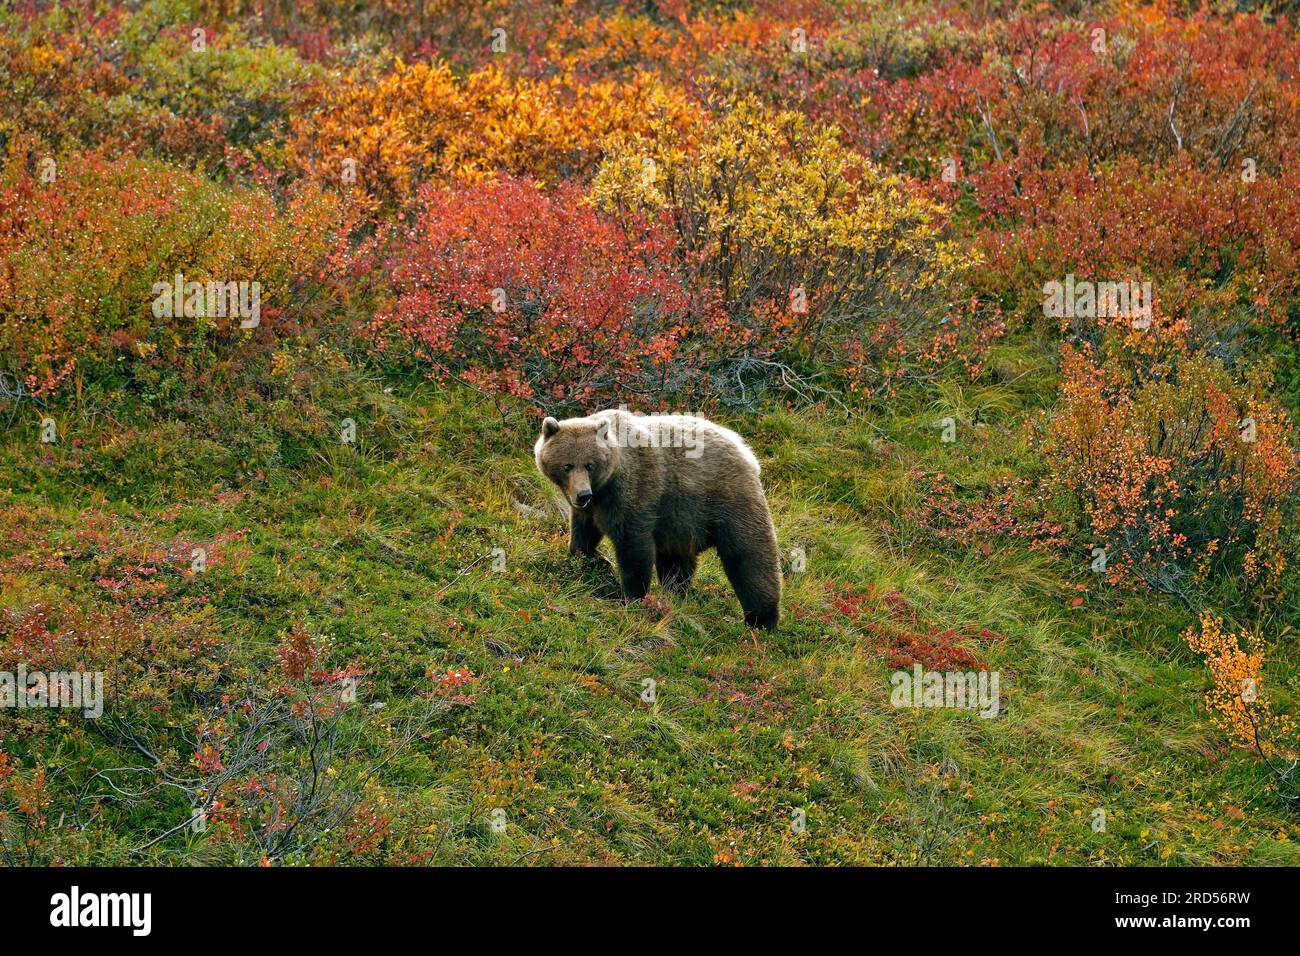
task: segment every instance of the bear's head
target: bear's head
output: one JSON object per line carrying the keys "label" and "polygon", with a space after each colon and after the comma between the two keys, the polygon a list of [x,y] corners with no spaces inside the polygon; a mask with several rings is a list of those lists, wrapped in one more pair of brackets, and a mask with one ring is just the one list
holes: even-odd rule
{"label": "bear's head", "polygon": [[535,445],[535,459],[540,472],[561,489],[572,506],[584,509],[590,506],[594,496],[616,474],[620,461],[619,447],[609,434],[610,426],[608,420],[588,418],[569,419],[562,423],[548,416],[543,423],[542,432]]}

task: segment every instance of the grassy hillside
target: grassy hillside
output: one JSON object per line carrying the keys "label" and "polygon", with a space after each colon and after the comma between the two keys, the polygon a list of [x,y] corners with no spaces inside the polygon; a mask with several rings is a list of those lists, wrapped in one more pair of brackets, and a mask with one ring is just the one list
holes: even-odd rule
{"label": "grassy hillside", "polygon": [[[1300,860],[1300,432],[1300,29],[1274,7],[862,0],[502,0],[368,4],[92,0],[1,5],[0,204],[0,864],[1298,864]],[[776,633],[750,633],[714,555],[689,596],[622,603],[611,568],[568,558],[565,508],[531,461],[542,415],[577,416],[624,402],[639,412],[699,411],[739,431],[761,458],[786,570],[781,624]],[[904,706],[898,679],[921,673],[997,676],[998,710]],[[103,682],[103,709],[39,706],[67,673]]]}
{"label": "grassy hillside", "polygon": [[[42,605],[66,630],[72,608],[94,608],[79,645],[109,667],[109,704],[103,721],[70,720],[58,711],[19,712],[27,732],[7,744],[18,763],[44,749],[44,780],[26,780],[40,812],[10,815],[2,851],[14,862],[304,862],[561,863],[1300,864],[1300,824],[1271,797],[1268,772],[1209,725],[1201,699],[1208,678],[1179,636],[1194,616],[1164,599],[1098,588],[1086,554],[1054,545],[1051,529],[1020,537],[976,523],[1004,479],[1022,478],[1035,460],[1026,423],[1050,402],[1056,384],[1047,350],[1021,344],[998,352],[1002,383],[914,391],[870,417],[804,411],[725,418],[760,454],[783,550],[804,549],[806,570],[788,568],[783,627],[774,635],[748,633],[714,555],[688,598],[619,604],[612,573],[568,560],[564,516],[530,460],[536,421],[423,381],[321,372],[308,402],[279,397],[209,408],[187,420],[122,410],[61,421],[62,441],[41,446],[35,420],[16,420],[3,436],[0,602],[18,616]],[[992,720],[964,710],[891,707],[889,675],[912,660],[966,662],[1000,672],[1002,712]],[[262,754],[238,745],[265,700],[335,699],[332,675],[285,690],[286,661],[304,639],[331,675],[355,666],[357,699],[328,716],[325,742],[274,728]],[[206,831],[185,827],[195,794],[228,780]],[[1297,656],[1273,658],[1279,685],[1294,684]],[[943,443],[936,420],[954,416],[957,441]],[[951,481],[952,495],[926,496],[937,473]],[[355,420],[356,444],[340,442],[337,422]],[[112,631],[124,610],[143,632]],[[190,555],[201,546],[207,567],[194,572]],[[1107,815],[1103,833],[1090,826],[1098,807]]]}

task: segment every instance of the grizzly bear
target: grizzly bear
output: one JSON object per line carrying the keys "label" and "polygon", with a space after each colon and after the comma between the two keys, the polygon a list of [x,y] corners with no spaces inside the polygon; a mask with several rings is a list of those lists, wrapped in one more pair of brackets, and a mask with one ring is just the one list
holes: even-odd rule
{"label": "grizzly bear", "polygon": [[637,601],[647,595],[653,568],[664,588],[682,595],[692,583],[700,553],[715,547],[727,576],[739,600],[748,626],[773,630],[777,626],[782,580],[777,542],[755,455],[739,435],[704,419],[690,416],[638,416],[619,408],[561,422],[547,417],[534,449],[537,469],[563,491],[570,507],[570,553],[598,558],[597,546],[604,536],[612,541],[624,598]]}

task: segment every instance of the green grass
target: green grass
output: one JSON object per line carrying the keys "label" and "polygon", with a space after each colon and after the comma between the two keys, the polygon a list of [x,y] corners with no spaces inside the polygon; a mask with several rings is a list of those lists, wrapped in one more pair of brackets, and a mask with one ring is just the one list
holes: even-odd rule
{"label": "green grass", "polygon": [[[942,471],[972,496],[1033,466],[1023,423],[1052,399],[1051,364],[1024,347],[1001,354],[1002,383],[911,392],[882,411],[859,419],[806,411],[718,417],[750,439],[761,459],[783,551],[803,547],[808,569],[788,576],[780,631],[751,636],[714,555],[705,559],[694,592],[661,608],[617,603],[611,574],[567,558],[565,521],[530,457],[536,422],[462,391],[404,379],[322,386],[306,405],[233,405],[190,422],[128,414],[67,416],[59,446],[39,447],[34,420],[18,419],[0,448],[1,503],[31,535],[0,550],[4,608],[105,603],[93,555],[75,537],[98,514],[114,515],[121,533],[144,543],[230,539],[203,575],[166,572],[162,612],[218,635],[229,669],[168,707],[150,729],[185,765],[194,727],[216,707],[215,694],[265,686],[283,635],[297,621],[328,640],[330,665],[364,668],[358,704],[342,717],[353,744],[336,755],[331,771],[392,822],[387,837],[356,860],[463,864],[1300,864],[1300,824],[1271,795],[1268,773],[1251,755],[1229,749],[1202,707],[1207,675],[1178,637],[1192,615],[1151,595],[1100,590],[1087,570],[1088,554],[1040,554],[1003,537],[968,548],[936,538],[909,516],[920,495],[913,473]],[[135,748],[51,711],[22,734],[0,731],[0,744],[28,774],[44,765],[50,802],[35,832],[34,862],[256,862],[256,850],[220,826],[143,845],[186,818],[186,802],[164,791],[130,801],[93,782],[91,769],[149,768]],[[835,613],[827,587],[901,594],[929,628],[991,629],[969,648],[1001,675],[1002,715],[988,721],[967,710],[899,710],[890,705],[889,667],[869,625],[888,620],[875,600],[855,620]],[[409,736],[402,725],[448,667],[476,675],[472,701],[437,712]],[[305,843],[284,862],[350,857],[338,833],[304,831]],[[78,553],[53,571],[14,561],[37,543]],[[1271,650],[1280,685],[1295,682],[1294,634]],[[344,416],[357,420],[357,445],[340,445],[334,430]],[[954,416],[958,441],[945,445],[934,422]],[[640,699],[647,677],[658,691],[653,705]],[[1096,808],[1106,811],[1105,832],[1089,827]],[[504,833],[489,825],[492,809],[504,810]],[[791,831],[796,809],[807,817],[803,834]]]}

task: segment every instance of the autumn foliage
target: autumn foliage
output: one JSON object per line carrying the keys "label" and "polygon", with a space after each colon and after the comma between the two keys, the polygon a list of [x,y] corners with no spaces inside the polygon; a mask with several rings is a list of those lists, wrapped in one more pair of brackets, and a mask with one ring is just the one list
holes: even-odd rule
{"label": "autumn foliage", "polygon": [[[944,619],[901,594],[995,567],[1004,551],[1068,614],[1133,599],[1200,620],[1183,637],[1209,670],[1208,712],[1230,742],[1294,769],[1297,747],[1283,692],[1248,700],[1282,641],[1300,588],[1300,255],[1300,36],[1289,4],[1039,4],[790,0],[264,2],[260,0],[77,1],[0,4],[0,419],[13,474],[0,516],[0,669],[24,665],[112,672],[111,732],[64,747],[58,714],[0,717],[0,862],[61,862],[145,807],[170,827],[198,811],[212,830],[194,843],[240,863],[389,861],[400,814],[349,761],[399,749],[491,701],[492,682],[541,652],[527,637],[560,611],[516,608],[505,584],[448,611],[470,554],[448,571],[422,545],[453,550],[482,531],[485,494],[457,496],[455,470],[479,472],[484,449],[406,441],[421,420],[481,399],[509,461],[542,414],[575,415],[614,405],[745,417],[757,447],[798,448],[765,472],[781,534],[823,534],[814,507],[878,538],[835,559],[865,574],[905,568],[920,549],[957,558],[941,575],[901,574],[893,584],[821,580],[811,601],[791,582],[796,625],[846,629],[854,651],[890,667],[978,668],[1014,635]],[[352,646],[382,654],[382,676],[339,654],[295,600],[257,602],[238,565],[261,534],[253,578],[299,581],[328,612],[373,601],[387,575],[410,571],[412,647],[349,614]],[[1051,314],[1045,286],[1066,280],[1149,283],[1150,315]],[[309,470],[321,496],[296,488],[239,530],[194,502],[148,517],[167,477],[222,505],[244,493],[274,499]],[[157,284],[258,284],[259,321],[202,307],[158,310]],[[486,761],[459,790],[492,809],[535,787],[538,741],[511,761]],[[818,703],[817,730],[851,728],[858,673]],[[352,480],[397,462],[413,486],[392,508]],[[832,447],[802,437],[831,414],[874,436]],[[673,603],[655,597],[633,610],[685,646]],[[452,764],[491,726],[486,719],[431,744]],[[342,698],[367,676],[394,692],[371,710]],[[730,864],[744,832],[699,836]],[[776,684],[724,695],[768,712]],[[283,555],[292,540],[330,541],[331,555]],[[574,685],[604,695],[624,666]],[[915,423],[941,407],[957,438]],[[524,635],[490,631],[501,611]],[[154,859],[155,844],[110,850]],[[525,574],[513,550],[502,583]],[[33,441],[48,418],[58,440]],[[136,788],[145,768],[166,783]]]}
{"label": "autumn foliage", "polygon": [[[996,15],[938,5],[741,4],[735,9],[676,2],[646,6],[411,3],[392,0],[361,12],[331,4],[21,5],[1,14],[0,67],[14,89],[0,106],[0,372],[24,398],[117,389],[159,397],[266,360],[276,381],[299,377],[324,330],[357,330],[372,362],[416,362],[428,373],[542,409],[583,409],[607,402],[758,408],[766,401],[881,406],[914,381],[987,379],[990,353],[1024,324],[1060,341],[1061,390],[1043,444],[1048,485],[1076,503],[1088,542],[1112,552],[1109,580],[1132,577],[1177,593],[1231,574],[1266,592],[1286,574],[1295,468],[1291,424],[1259,357],[1296,337],[1299,149],[1294,31],[1284,18],[1124,6],[1085,16],[1022,7]],[[1149,329],[1106,318],[1040,319],[1043,284],[1065,278],[1150,282],[1156,310]],[[153,316],[151,287],[180,273],[189,281],[259,281],[265,322],[251,331],[223,316]],[[1054,528],[1066,515],[1024,516]],[[1248,418],[1256,438],[1235,441]]]}
{"label": "autumn foliage", "polygon": [[682,286],[665,266],[665,247],[672,240],[651,226],[629,232],[591,207],[579,189],[565,186],[549,196],[529,181],[503,180],[455,189],[426,188],[422,209],[410,229],[398,229],[390,266],[396,301],[369,324],[368,332],[380,350],[401,355],[409,351],[429,362],[438,376],[453,376],[483,391],[513,395],[546,408],[580,408],[618,386],[652,393],[670,373],[686,304]]}
{"label": "autumn foliage", "polygon": [[842,146],[834,128],[813,128],[799,113],[768,111],[754,98],[719,104],[722,115],[711,135],[694,142],[660,126],[653,138],[632,137],[617,148],[597,173],[593,198],[622,219],[643,214],[670,224],[678,239],[674,252],[677,270],[686,277],[713,338],[713,359],[741,383],[765,384],[777,371],[828,369],[851,394],[887,390],[915,364],[943,364],[962,353],[976,375],[983,349],[1003,331],[999,320],[969,311],[957,300],[956,282],[977,260],[941,234],[948,213],[901,177],[890,175]]}
{"label": "autumn foliage", "polygon": [[293,123],[294,132],[287,145],[291,159],[301,170],[336,183],[349,183],[344,170],[353,165],[357,187],[390,204],[406,201],[422,179],[475,181],[500,173],[530,177],[548,184],[589,175],[612,137],[644,131],[660,117],[674,126],[699,121],[701,114],[681,93],[663,85],[652,75],[639,74],[625,82],[584,83],[567,76],[538,80],[510,76],[491,66],[460,78],[444,63],[436,62],[399,64],[380,77],[358,77],[320,90],[321,103]]}
{"label": "autumn foliage", "polygon": [[1205,612],[1198,623],[1185,631],[1183,637],[1191,651],[1203,656],[1211,678],[1211,686],[1204,698],[1213,723],[1226,735],[1233,745],[1255,751],[1275,773],[1280,794],[1294,805],[1300,801],[1300,781],[1294,775],[1300,763],[1300,742],[1297,738],[1295,721],[1291,716],[1277,712],[1264,686],[1265,644],[1257,636],[1234,633],[1218,617]]}
{"label": "autumn foliage", "polygon": [[0,350],[8,368],[33,395],[47,394],[77,372],[92,378],[117,376],[131,369],[189,368],[229,349],[232,341],[250,336],[236,315],[154,315],[155,283],[174,283],[178,273],[188,282],[258,282],[262,316],[271,325],[302,298],[314,279],[312,270],[330,247],[339,218],[337,201],[311,186],[295,190],[282,208],[260,190],[220,190],[202,176],[148,159],[114,158],[102,152],[79,152],[47,157],[25,152],[11,156],[0,174]]}
{"label": "autumn foliage", "polygon": [[1183,595],[1215,573],[1240,574],[1263,593],[1277,584],[1289,561],[1286,528],[1293,519],[1300,462],[1289,416],[1259,388],[1237,383],[1219,361],[1203,356],[1186,357],[1164,376],[1137,380],[1115,359],[1100,361],[1089,349],[1065,350],[1061,404],[1051,423],[1045,451],[1056,481],[1080,502],[1093,535],[1110,556],[1106,574],[1115,582],[1131,572],[1155,589]]}

